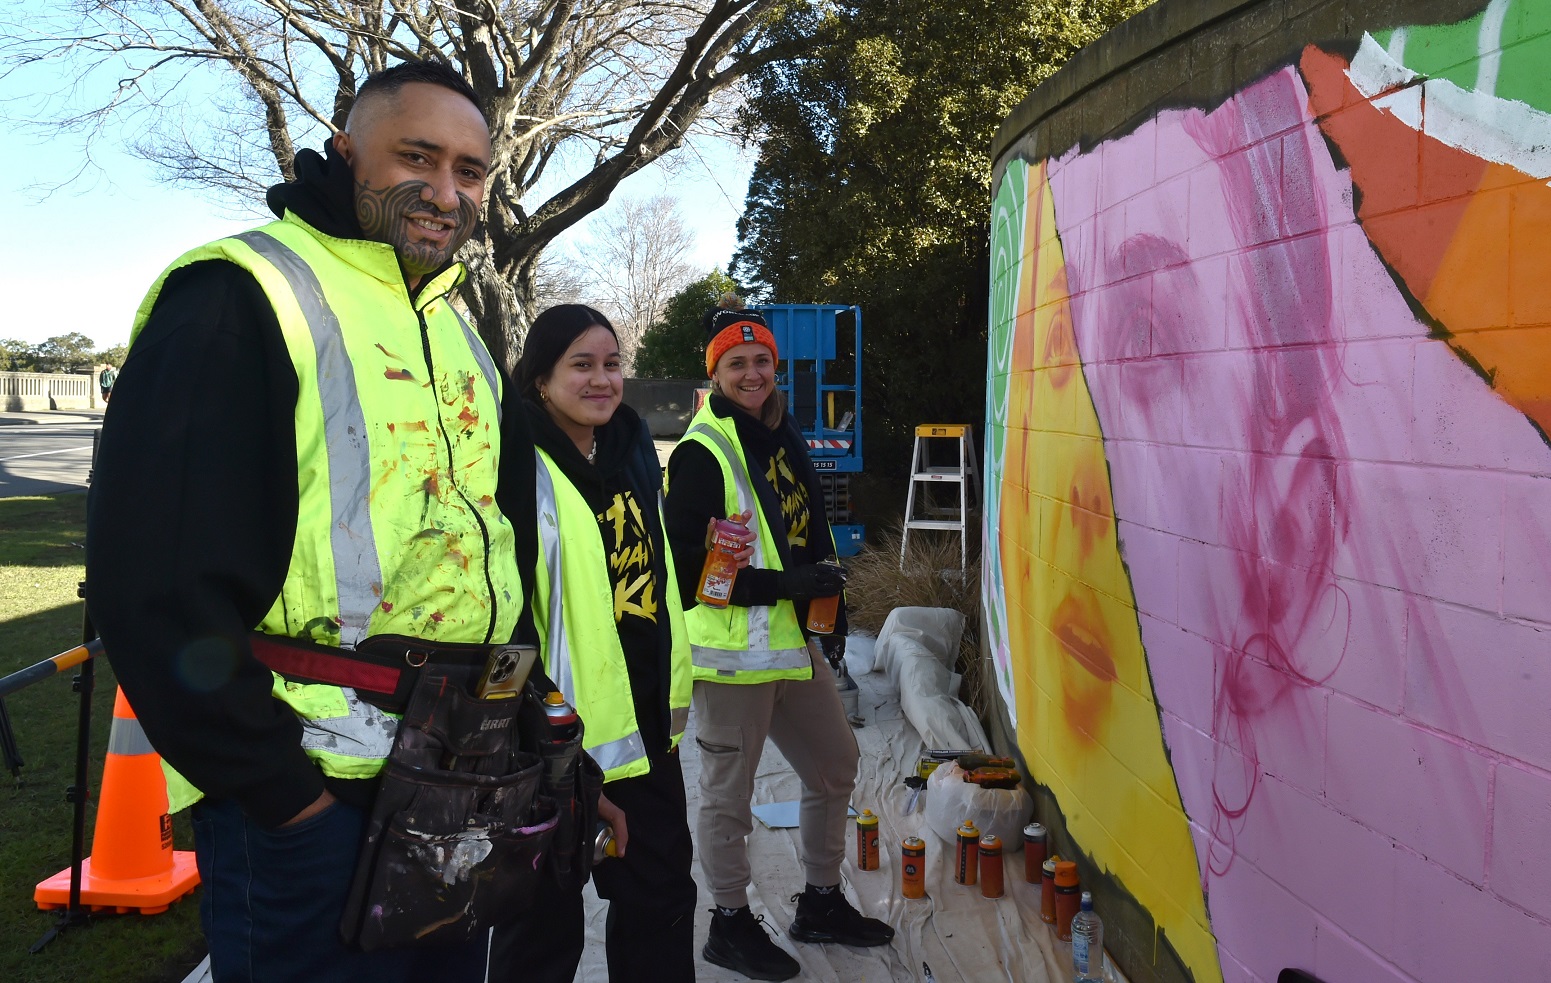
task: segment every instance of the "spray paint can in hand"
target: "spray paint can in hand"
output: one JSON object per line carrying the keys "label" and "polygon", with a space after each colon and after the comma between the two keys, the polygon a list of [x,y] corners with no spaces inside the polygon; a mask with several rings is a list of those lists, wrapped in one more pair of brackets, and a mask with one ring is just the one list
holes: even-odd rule
{"label": "spray paint can in hand", "polygon": [[1004,891],[1004,873],[1001,840],[995,834],[987,833],[979,840],[980,887],[983,897],[990,899],[1002,898]]}
{"label": "spray paint can in hand", "polygon": [[696,597],[698,603],[714,608],[725,608],[728,604],[737,572],[736,554],[743,549],[742,537],[748,533],[747,527],[728,519],[718,519],[714,524],[714,531],[711,536]]}
{"label": "spray paint can in hand", "polygon": [[902,843],[902,857],[901,872],[903,897],[907,899],[920,899],[925,897],[924,877],[925,865],[925,841],[914,835],[905,837]]}
{"label": "spray paint can in hand", "polygon": [[879,819],[868,809],[864,809],[856,822],[857,852],[857,866],[859,870],[878,870],[880,865],[879,846]]}
{"label": "spray paint can in hand", "polygon": [[971,820],[966,820],[957,830],[957,847],[954,878],[958,884],[973,885],[977,883],[978,867],[978,845],[980,833]]}
{"label": "spray paint can in hand", "polygon": [[[840,595],[812,598],[809,602],[807,627],[810,632],[816,634],[831,634],[835,631]],[[838,570],[843,570],[840,564],[831,559],[825,559],[818,564]]]}
{"label": "spray paint can in hand", "polygon": [[612,826],[606,822],[599,820],[597,824],[592,857],[593,866],[597,865],[607,858],[618,857],[618,846]]}

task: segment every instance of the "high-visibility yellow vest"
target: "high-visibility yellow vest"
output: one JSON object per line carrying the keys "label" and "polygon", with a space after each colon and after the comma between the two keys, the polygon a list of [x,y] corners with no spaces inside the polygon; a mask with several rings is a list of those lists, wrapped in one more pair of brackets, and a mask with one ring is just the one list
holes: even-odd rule
{"label": "high-visibility yellow vest", "polygon": [[[787,679],[811,679],[813,662],[791,601],[783,598],[774,606],[729,606],[719,609],[699,603],[685,612],[695,679],[722,683],[751,684]],[[751,566],[780,571],[783,566],[773,530],[782,528],[778,514],[774,523],[764,513],[755,494],[733,418],[720,418],[712,411],[709,400],[699,410],[681,441],[694,441],[708,448],[718,462],[722,473],[725,515],[751,510],[758,534]]]}
{"label": "high-visibility yellow vest", "polygon": [[[635,713],[625,656],[616,626],[613,582],[609,573],[609,561],[594,511],[546,451],[536,450],[536,494],[542,561],[535,570],[534,619],[542,640],[546,672],[576,708],[585,725],[583,746],[604,771],[605,782],[647,773],[651,769]],[[671,555],[665,550],[666,582],[659,585],[672,638],[668,692],[671,744],[676,747],[687,725],[692,686],[689,643]],[[647,502],[639,505],[660,510],[659,503]],[[561,590],[552,590],[557,579]]]}
{"label": "high-visibility yellow vest", "polygon": [[[450,305],[446,296],[464,276],[459,264],[443,272],[411,301],[394,250],[389,244],[326,237],[290,213],[280,221],[194,249],[176,260],[155,283],[137,312],[130,345],[146,323],[168,274],[193,263],[215,259],[233,263],[252,273],[272,305],[299,382],[295,417],[299,500],[292,554],[282,591],[256,628],[266,633],[350,648],[369,635],[400,634],[436,642],[507,642],[517,622],[523,595],[510,524],[494,503],[500,443],[500,375],[480,338]],[[350,688],[288,682],[276,675],[273,693],[303,720],[303,746],[326,776],[368,779],[379,772],[397,731],[397,718],[359,700]],[[175,810],[199,798],[181,778],[168,784]]]}

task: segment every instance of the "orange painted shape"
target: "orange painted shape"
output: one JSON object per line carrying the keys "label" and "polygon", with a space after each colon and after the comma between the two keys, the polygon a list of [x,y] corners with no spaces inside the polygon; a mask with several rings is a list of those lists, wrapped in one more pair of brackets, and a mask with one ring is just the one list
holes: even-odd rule
{"label": "orange painted shape", "polygon": [[[1310,95],[1310,108],[1325,136],[1334,142],[1348,165],[1357,194],[1357,215],[1385,263],[1400,276],[1415,298],[1426,296],[1456,226],[1469,202],[1467,195],[1479,185],[1480,170],[1471,171],[1461,153],[1452,158],[1454,170],[1442,166],[1448,155],[1428,154],[1431,196],[1449,199],[1418,209],[1423,140],[1416,130],[1362,98],[1345,74],[1348,62],[1312,47],[1306,48],[1300,64]],[[1456,192],[1451,198],[1445,194],[1445,179]]]}
{"label": "orange painted shape", "polygon": [[[1551,325],[1551,188],[1506,165],[1495,163],[1427,136],[1369,103],[1360,102],[1345,74],[1345,60],[1309,47],[1300,63],[1310,94],[1310,104],[1325,135],[1334,142],[1349,165],[1357,195],[1359,217],[1367,237],[1391,271],[1449,335],[1449,344],[1465,361],[1480,368],[1498,394],[1537,424],[1543,434],[1551,433],[1551,331],[1525,329]],[[1420,195],[1409,162],[1420,161]]]}

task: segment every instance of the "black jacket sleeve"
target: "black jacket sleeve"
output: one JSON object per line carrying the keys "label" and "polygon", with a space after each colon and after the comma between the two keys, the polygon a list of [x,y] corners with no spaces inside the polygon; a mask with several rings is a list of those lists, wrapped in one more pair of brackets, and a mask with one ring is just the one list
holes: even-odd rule
{"label": "black jacket sleeve", "polygon": [[120,373],[102,432],[88,503],[87,596],[89,608],[119,682],[152,744],[170,764],[209,796],[230,797],[262,825],[277,826],[317,799],[325,780],[300,747],[300,724],[291,710],[272,696],[272,675],[252,654],[246,639],[280,593],[295,534],[298,497],[294,415],[298,384],[272,309],[255,280],[234,264],[212,261],[191,265],[170,277]]}
{"label": "black jacket sleeve", "polygon": [[[673,553],[682,601],[686,610],[697,603],[695,597],[707,551],[705,543],[707,524],[711,518],[724,518],[724,491],[720,464],[708,449],[694,441],[683,441],[674,449],[668,464],[668,487],[664,508],[669,546]],[[774,606],[778,600],[775,570],[749,566],[738,571],[729,601],[733,606]]]}

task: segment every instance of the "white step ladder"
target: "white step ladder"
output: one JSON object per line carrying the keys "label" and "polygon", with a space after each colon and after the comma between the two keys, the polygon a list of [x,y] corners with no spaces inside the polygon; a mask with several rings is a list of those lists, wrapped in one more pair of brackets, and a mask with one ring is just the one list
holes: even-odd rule
{"label": "white step ladder", "polygon": [[[900,565],[903,569],[912,530],[956,531],[960,536],[962,574],[967,564],[967,531],[970,506],[980,501],[980,487],[973,449],[972,426],[962,424],[940,425],[921,425],[916,428],[910,481],[902,540]],[[942,502],[930,492],[923,495],[924,515],[917,517],[917,483],[935,484],[944,482],[957,483],[956,507]],[[950,465],[932,465],[929,442],[952,441],[958,445],[956,462]],[[968,496],[973,485],[973,500]]]}

